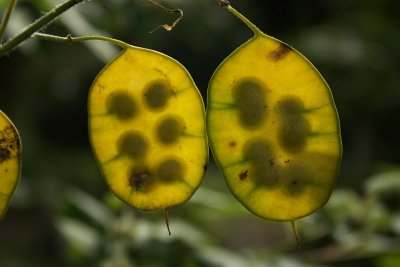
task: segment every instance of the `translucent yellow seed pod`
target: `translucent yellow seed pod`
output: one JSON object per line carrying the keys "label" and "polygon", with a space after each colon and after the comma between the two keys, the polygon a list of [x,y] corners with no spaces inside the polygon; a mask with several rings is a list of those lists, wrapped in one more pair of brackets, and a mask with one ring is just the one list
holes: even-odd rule
{"label": "translucent yellow seed pod", "polygon": [[0,111],[0,219],[3,217],[7,209],[12,195],[18,183],[20,175],[21,169],[21,145],[19,135],[15,127],[12,123],[4,113]]}
{"label": "translucent yellow seed pod", "polygon": [[190,75],[182,65],[173,59],[156,51],[131,46],[127,47],[99,73],[90,90],[88,104],[90,138],[92,147],[107,183],[116,196],[128,204],[140,210],[150,210],[165,209],[180,204],[188,200],[199,186],[204,175],[208,158],[208,146],[206,137],[204,105],[200,94]]}
{"label": "translucent yellow seed pod", "polygon": [[297,51],[288,45],[263,33],[229,5],[227,9],[238,17],[254,31],[255,36],[240,47],[224,60],[215,72],[210,82],[208,91],[207,130],[213,154],[231,191],[238,200],[253,213],[265,219],[281,221],[292,221],[310,214],[326,203],[333,189],[339,168],[342,150],[338,114],[328,85],[313,65]]}

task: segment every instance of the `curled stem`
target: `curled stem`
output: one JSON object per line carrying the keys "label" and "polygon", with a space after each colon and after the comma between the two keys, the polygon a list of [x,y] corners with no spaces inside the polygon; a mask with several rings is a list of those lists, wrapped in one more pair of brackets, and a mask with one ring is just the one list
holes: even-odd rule
{"label": "curled stem", "polygon": [[66,1],[55,7],[51,10],[46,13],[41,17],[28,26],[27,28],[17,35],[2,45],[0,47],[0,57],[6,54],[16,47],[24,41],[31,37],[33,33],[34,33],[50,23],[64,12],[76,5],[86,0],[66,0]]}
{"label": "curled stem", "polygon": [[169,31],[173,30],[179,22],[179,21],[183,19],[183,11],[180,9],[170,9],[158,3],[151,0],[143,0],[146,2],[160,9],[165,12],[179,14],[179,16],[171,25],[167,24],[159,25],[158,27],[151,31],[149,32],[151,33],[159,29],[159,28],[163,28],[164,30]]}
{"label": "curled stem", "polygon": [[0,43],[2,42],[5,31],[8,24],[9,19],[14,8],[16,4],[17,0],[10,0],[6,11],[3,17],[2,21],[0,25]]}

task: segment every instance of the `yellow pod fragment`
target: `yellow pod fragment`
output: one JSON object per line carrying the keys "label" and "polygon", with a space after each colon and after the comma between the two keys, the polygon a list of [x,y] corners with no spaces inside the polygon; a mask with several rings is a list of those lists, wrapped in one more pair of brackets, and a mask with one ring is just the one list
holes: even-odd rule
{"label": "yellow pod fragment", "polygon": [[21,145],[19,135],[15,127],[9,119],[4,113],[0,111],[0,219],[3,217],[9,205],[10,200],[13,193],[14,192],[19,180],[21,169]]}
{"label": "yellow pod fragment", "polygon": [[281,221],[292,221],[310,214],[326,203],[330,196],[338,173],[342,150],[338,115],[329,86],[313,65],[300,53],[285,43],[264,34],[228,5],[229,10],[241,19],[255,32],[255,36],[240,47],[221,63],[215,72],[209,84],[208,92],[207,129],[212,152],[232,193],[244,206],[257,216],[267,219]]}
{"label": "yellow pod fragment", "polygon": [[208,145],[206,137],[204,105],[200,94],[193,80],[185,68],[174,59],[155,51],[131,46],[128,46],[99,73],[90,90],[88,104],[90,138],[92,147],[103,174],[109,186],[116,196],[128,204],[140,210],[150,210],[163,209],[186,202],[199,186],[204,175],[208,158]]}

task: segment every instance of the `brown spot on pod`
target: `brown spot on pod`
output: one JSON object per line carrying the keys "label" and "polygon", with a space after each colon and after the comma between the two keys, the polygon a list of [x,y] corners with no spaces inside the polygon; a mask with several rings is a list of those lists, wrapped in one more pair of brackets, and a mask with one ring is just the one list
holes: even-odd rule
{"label": "brown spot on pod", "polygon": [[281,60],[286,56],[287,56],[290,51],[292,51],[292,48],[288,45],[284,43],[280,43],[280,44],[277,49],[274,50],[268,54],[267,58],[272,61],[276,62]]}
{"label": "brown spot on pod", "polygon": [[242,180],[246,179],[248,176],[248,170],[244,170],[246,171],[242,171],[239,175],[239,179]]}
{"label": "brown spot on pod", "polygon": [[9,150],[4,148],[0,148],[0,163],[6,161],[10,156],[10,152]]}
{"label": "brown spot on pod", "polygon": [[148,190],[150,186],[152,181],[152,177],[149,171],[143,166],[136,166],[131,169],[129,175],[128,173],[129,178],[128,179],[129,185],[137,191],[144,191]]}

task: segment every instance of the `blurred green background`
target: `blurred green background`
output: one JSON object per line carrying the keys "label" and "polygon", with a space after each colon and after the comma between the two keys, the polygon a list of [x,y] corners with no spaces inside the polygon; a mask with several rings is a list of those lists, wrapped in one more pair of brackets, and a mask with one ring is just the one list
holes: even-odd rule
{"label": "blurred green background", "polygon": [[[252,215],[231,196],[212,160],[203,184],[188,203],[170,210],[171,238],[167,233],[161,212],[140,212],[124,205],[109,192],[94,160],[88,140],[86,103],[88,90],[96,75],[118,51],[116,47],[96,42],[70,45],[36,40],[30,40],[10,54],[0,59],[0,108],[12,119],[19,130],[23,143],[23,167],[22,176],[8,212],[0,225],[0,266],[102,266],[156,266],[214,266],[240,267],[245,266],[331,266],[400,267],[400,16],[400,0],[347,0],[271,1],[231,0],[232,4],[265,32],[294,46],[313,62],[330,84],[341,119],[344,154],[338,184],[328,204],[314,214],[298,221],[303,248],[298,249],[289,223],[267,222]],[[252,36],[251,32],[233,16],[218,6],[216,0],[165,0],[164,5],[184,9],[184,20],[171,32],[158,31],[148,34],[159,25],[172,22],[176,17],[164,13],[141,0],[94,0],[74,7],[45,29],[45,32],[66,36],[69,32],[75,36],[98,34],[114,37],[135,45],[157,50],[176,58],[189,70],[204,96],[209,79],[219,63],[237,47]],[[58,2],[54,0],[20,0],[10,22],[6,37],[11,37]],[[0,0],[0,11],[4,11],[8,1]]]}

